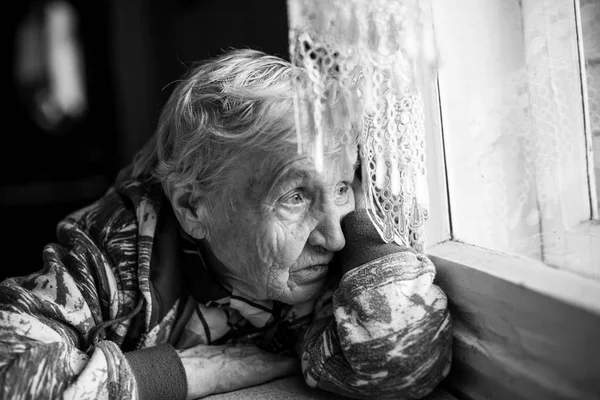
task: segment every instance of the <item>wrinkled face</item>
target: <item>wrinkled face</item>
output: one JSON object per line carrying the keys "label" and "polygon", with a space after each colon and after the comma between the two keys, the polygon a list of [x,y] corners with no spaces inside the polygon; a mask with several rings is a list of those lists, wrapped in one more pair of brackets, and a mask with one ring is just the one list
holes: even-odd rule
{"label": "wrinkled face", "polygon": [[257,300],[276,300],[289,304],[297,304],[313,299],[320,293],[324,286],[329,264],[335,253],[343,248],[345,243],[340,224],[342,218],[354,208],[354,199],[351,185],[354,174],[354,160],[343,162],[326,155],[323,171],[318,172],[309,158],[290,151],[287,157],[283,156],[266,163],[264,154],[254,154],[240,161],[240,166],[233,174],[232,202],[234,209],[226,205],[225,217],[216,217],[210,222],[206,241],[214,256],[223,264],[217,272],[229,286],[238,290],[244,295]]}

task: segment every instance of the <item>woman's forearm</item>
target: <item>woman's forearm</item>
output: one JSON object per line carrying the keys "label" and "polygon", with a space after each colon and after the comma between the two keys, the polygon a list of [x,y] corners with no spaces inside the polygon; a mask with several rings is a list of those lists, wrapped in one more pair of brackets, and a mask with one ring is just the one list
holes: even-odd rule
{"label": "woman's forearm", "polygon": [[180,357],[186,373],[188,392],[187,399],[196,399],[212,394],[226,392],[260,384],[281,377],[287,376],[299,371],[299,364],[297,358],[284,357],[264,351],[253,345],[200,345],[184,350],[177,351]]}

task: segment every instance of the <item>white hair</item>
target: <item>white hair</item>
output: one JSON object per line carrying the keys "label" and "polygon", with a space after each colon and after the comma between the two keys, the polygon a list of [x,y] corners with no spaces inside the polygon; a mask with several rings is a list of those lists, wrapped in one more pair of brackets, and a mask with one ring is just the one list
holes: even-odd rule
{"label": "white hair", "polygon": [[162,184],[168,198],[175,188],[190,184],[195,193],[199,191],[213,200],[222,200],[227,193],[227,171],[239,165],[235,164],[242,156],[258,149],[275,154],[291,143],[298,143],[294,120],[294,82],[296,71],[288,61],[256,50],[246,49],[231,50],[216,58],[205,61],[191,68],[176,85],[161,113],[156,132],[146,145],[136,156],[133,163],[133,177],[149,176]]}

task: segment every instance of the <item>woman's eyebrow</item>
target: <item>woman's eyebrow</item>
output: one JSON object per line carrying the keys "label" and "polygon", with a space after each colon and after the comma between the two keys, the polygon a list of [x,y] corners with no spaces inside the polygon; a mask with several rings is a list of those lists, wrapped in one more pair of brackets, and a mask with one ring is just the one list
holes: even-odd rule
{"label": "woman's eyebrow", "polygon": [[285,185],[286,183],[295,182],[302,182],[310,180],[314,177],[314,173],[309,172],[305,169],[295,168],[291,168],[283,171],[283,168],[274,178],[269,186],[267,193],[271,193],[279,186]]}
{"label": "woman's eyebrow", "polygon": [[305,166],[310,163],[304,159],[293,159],[288,161],[281,164],[279,168],[276,169],[273,175],[273,184],[284,180],[305,179],[310,179],[314,177],[315,171],[310,169],[305,168]]}
{"label": "woman's eyebrow", "polygon": [[306,182],[310,182],[315,177],[316,173],[314,170],[303,168],[303,160],[298,160],[286,163],[279,168],[273,176],[273,178],[266,188],[262,199],[266,199],[278,193],[281,188],[287,186],[300,185]]}

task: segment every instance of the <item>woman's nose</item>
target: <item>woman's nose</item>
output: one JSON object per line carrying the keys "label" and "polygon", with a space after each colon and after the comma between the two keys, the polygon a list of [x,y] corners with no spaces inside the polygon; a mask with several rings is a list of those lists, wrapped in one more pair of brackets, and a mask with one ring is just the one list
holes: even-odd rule
{"label": "woman's nose", "polygon": [[347,213],[337,209],[335,207],[331,207],[324,210],[319,217],[318,223],[315,229],[311,233],[308,240],[309,244],[313,246],[319,246],[330,252],[336,252],[341,250],[345,245],[345,239],[341,227],[341,220]]}

